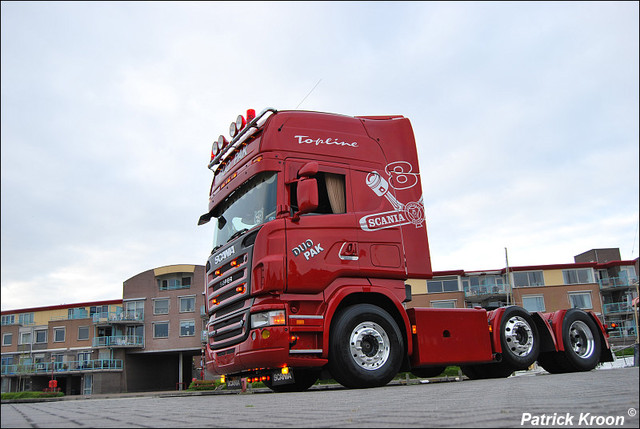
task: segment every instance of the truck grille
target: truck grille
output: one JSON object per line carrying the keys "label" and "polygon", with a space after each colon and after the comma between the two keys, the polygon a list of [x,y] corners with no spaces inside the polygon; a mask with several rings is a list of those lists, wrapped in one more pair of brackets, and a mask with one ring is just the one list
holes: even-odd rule
{"label": "truck grille", "polygon": [[[250,297],[251,285],[251,266],[252,246],[244,246],[241,240],[236,240],[233,244],[222,249],[218,252],[211,255],[207,264],[207,284],[206,293],[209,321],[207,325],[208,341],[211,349],[218,349],[236,344],[246,339],[249,333],[249,313],[253,301]],[[220,259],[222,255],[230,255],[215,265],[216,258]]]}

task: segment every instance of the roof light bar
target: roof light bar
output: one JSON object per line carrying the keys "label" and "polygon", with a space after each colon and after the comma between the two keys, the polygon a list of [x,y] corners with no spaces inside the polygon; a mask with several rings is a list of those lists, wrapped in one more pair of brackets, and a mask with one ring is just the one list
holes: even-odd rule
{"label": "roof light bar", "polygon": [[254,109],[248,109],[246,115],[246,119],[241,115],[237,116],[236,121],[230,124],[229,131],[231,138],[231,142],[227,142],[223,135],[218,138],[216,149],[212,148],[212,158],[209,163],[208,168],[215,172],[217,168],[222,162],[224,157],[238,147],[242,143],[242,139],[252,128],[256,130],[263,124],[258,125],[258,123],[268,112],[275,113],[278,111],[273,108],[266,108],[256,116]]}

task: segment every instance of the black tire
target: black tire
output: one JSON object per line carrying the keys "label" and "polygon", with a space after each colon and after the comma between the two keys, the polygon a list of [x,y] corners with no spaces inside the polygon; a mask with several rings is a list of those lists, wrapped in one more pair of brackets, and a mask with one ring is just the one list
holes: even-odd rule
{"label": "black tire", "polygon": [[509,377],[515,370],[514,368],[502,362],[497,363],[461,366],[462,373],[472,380],[483,379],[504,378]]}
{"label": "black tire", "polygon": [[500,341],[502,349],[502,362],[506,367],[515,370],[519,370],[526,369],[536,361],[539,355],[540,343],[539,333],[531,315],[521,307],[513,306],[505,308],[500,324]]}
{"label": "black tire", "polygon": [[316,383],[321,372],[317,370],[297,369],[292,369],[295,382],[291,384],[278,385],[274,386],[271,380],[264,381],[264,383],[268,388],[277,393],[288,392],[301,392],[306,390]]}
{"label": "black tire", "polygon": [[571,309],[565,314],[562,327],[562,339],[565,351],[556,354],[556,359],[560,367],[566,370],[562,372],[581,371],[589,371],[595,368],[600,361],[601,349],[601,345],[597,326],[588,314],[581,310],[577,309]]}
{"label": "black tire", "polygon": [[345,308],[335,317],[330,334],[329,369],[334,379],[347,388],[363,388],[384,386],[395,377],[401,366],[404,355],[404,344],[402,335],[394,319],[384,310],[376,306],[368,304],[359,304]]}
{"label": "black tire", "polygon": [[419,378],[429,378],[436,377],[444,372],[447,366],[438,366],[436,367],[411,368],[411,373]]}

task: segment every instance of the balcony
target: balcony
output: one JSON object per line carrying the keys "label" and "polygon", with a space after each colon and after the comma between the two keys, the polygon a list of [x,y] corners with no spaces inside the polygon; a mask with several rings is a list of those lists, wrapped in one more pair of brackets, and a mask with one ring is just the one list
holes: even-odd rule
{"label": "balcony", "polygon": [[635,283],[639,279],[635,276],[621,276],[619,277],[612,277],[600,280],[598,282],[601,289],[614,288],[622,288],[635,287]]}
{"label": "balcony", "polygon": [[465,288],[465,297],[481,296],[486,295],[501,295],[507,293],[506,286],[505,284],[489,284],[485,285],[473,285]]}
{"label": "balcony", "polygon": [[123,361],[120,359],[97,359],[95,360],[61,362],[54,362],[11,365],[1,365],[1,371],[2,375],[49,375],[53,372],[54,374],[88,372],[93,372],[111,370],[121,371],[123,368]]}
{"label": "balcony", "polygon": [[121,348],[139,348],[144,346],[143,336],[123,335],[121,336],[111,336],[97,337],[93,339],[92,346],[98,348],[104,347]]}
{"label": "balcony", "polygon": [[603,314],[607,315],[623,313],[632,313],[633,309],[632,305],[628,302],[618,302],[603,304]]}
{"label": "balcony", "polygon": [[107,312],[97,313],[92,316],[93,324],[140,324],[144,323],[144,316],[143,312],[129,311],[119,312]]}

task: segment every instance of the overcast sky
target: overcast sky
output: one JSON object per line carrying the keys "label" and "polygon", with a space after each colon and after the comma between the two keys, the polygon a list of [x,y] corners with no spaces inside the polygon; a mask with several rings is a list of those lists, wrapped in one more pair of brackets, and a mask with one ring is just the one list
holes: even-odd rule
{"label": "overcast sky", "polygon": [[122,282],[141,272],[168,264],[204,264],[211,249],[211,225],[197,227],[197,218],[206,211],[212,174],[207,168],[212,140],[227,132],[229,123],[248,108],[306,109],[352,115],[402,114],[411,120],[417,140],[433,270],[504,268],[506,247],[511,266],[573,262],[573,256],[593,248],[618,247],[624,260],[638,257],[639,59],[638,2],[495,2],[485,3],[457,2],[216,3],[182,2],[1,2],[1,310],[122,298]]}

